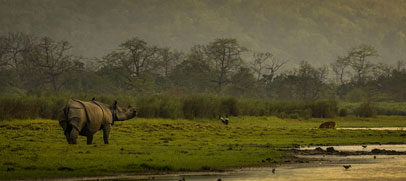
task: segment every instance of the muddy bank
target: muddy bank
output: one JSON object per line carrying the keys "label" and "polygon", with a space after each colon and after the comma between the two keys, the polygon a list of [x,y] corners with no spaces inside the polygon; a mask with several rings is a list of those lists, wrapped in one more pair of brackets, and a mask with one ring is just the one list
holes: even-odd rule
{"label": "muddy bank", "polygon": [[296,155],[339,155],[343,156],[358,155],[406,155],[406,151],[399,151],[393,150],[379,149],[375,148],[370,151],[339,151],[337,150],[333,147],[327,147],[326,149],[320,148],[322,147],[318,147],[314,149],[291,149],[290,152]]}

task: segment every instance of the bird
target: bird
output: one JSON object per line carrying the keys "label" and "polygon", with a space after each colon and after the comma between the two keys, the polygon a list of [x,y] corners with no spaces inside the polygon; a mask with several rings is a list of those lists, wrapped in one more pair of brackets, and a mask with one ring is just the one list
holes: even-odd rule
{"label": "bird", "polygon": [[275,168],[273,168],[272,171],[273,174],[275,174]]}
{"label": "bird", "polygon": [[344,170],[347,170],[352,166],[350,165],[344,165],[342,166],[346,169]]}
{"label": "bird", "polygon": [[376,156],[374,156],[374,159],[376,159]]}
{"label": "bird", "polygon": [[93,97],[91,101],[95,101],[95,97]]}
{"label": "bird", "polygon": [[362,145],[362,146],[364,150],[367,146],[368,145]]}
{"label": "bird", "polygon": [[228,125],[229,120],[227,114],[225,118],[223,118],[220,114],[219,117],[219,118],[223,124]]}

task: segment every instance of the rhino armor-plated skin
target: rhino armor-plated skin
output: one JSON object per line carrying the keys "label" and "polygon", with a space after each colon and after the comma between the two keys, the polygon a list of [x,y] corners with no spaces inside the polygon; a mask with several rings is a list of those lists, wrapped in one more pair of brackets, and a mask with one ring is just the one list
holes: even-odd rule
{"label": "rhino armor-plated skin", "polygon": [[66,105],[63,107],[59,122],[64,131],[64,133],[69,144],[77,144],[77,139],[78,135],[85,136],[87,137],[87,144],[91,144],[93,139],[93,135],[99,130],[103,130],[103,135],[104,143],[107,144],[109,143],[109,134],[111,127],[115,121],[123,121],[135,117],[136,111],[132,108],[130,106],[126,109],[122,109],[117,106],[117,102],[112,106],[96,101],[82,101],[74,99],[69,99]]}

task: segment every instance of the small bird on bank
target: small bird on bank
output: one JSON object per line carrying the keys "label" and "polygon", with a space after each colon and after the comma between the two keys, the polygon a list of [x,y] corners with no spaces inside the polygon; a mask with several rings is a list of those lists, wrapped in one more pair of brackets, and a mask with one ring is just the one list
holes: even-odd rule
{"label": "small bird on bank", "polygon": [[374,156],[374,159],[376,159],[376,156]]}
{"label": "small bird on bank", "polygon": [[275,174],[275,168],[273,168],[272,171],[273,174]]}
{"label": "small bird on bank", "polygon": [[367,148],[367,145],[362,145],[363,149]]}
{"label": "small bird on bank", "polygon": [[95,97],[93,97],[91,101],[95,101]]}
{"label": "small bird on bank", "polygon": [[220,115],[219,114],[219,118],[223,124],[228,125],[229,121],[228,115],[227,114],[225,118],[224,118]]}
{"label": "small bird on bank", "polygon": [[346,169],[344,170],[347,170],[352,166],[350,165],[344,165],[342,166]]}

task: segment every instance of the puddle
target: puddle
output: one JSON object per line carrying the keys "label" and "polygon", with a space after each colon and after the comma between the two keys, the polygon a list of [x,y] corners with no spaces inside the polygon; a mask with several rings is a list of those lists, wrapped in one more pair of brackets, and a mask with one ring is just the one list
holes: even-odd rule
{"label": "puddle", "polygon": [[351,130],[406,130],[406,128],[402,127],[385,127],[369,128],[364,128],[360,127],[360,128],[353,127],[349,127],[347,128],[337,128],[335,129]]}

